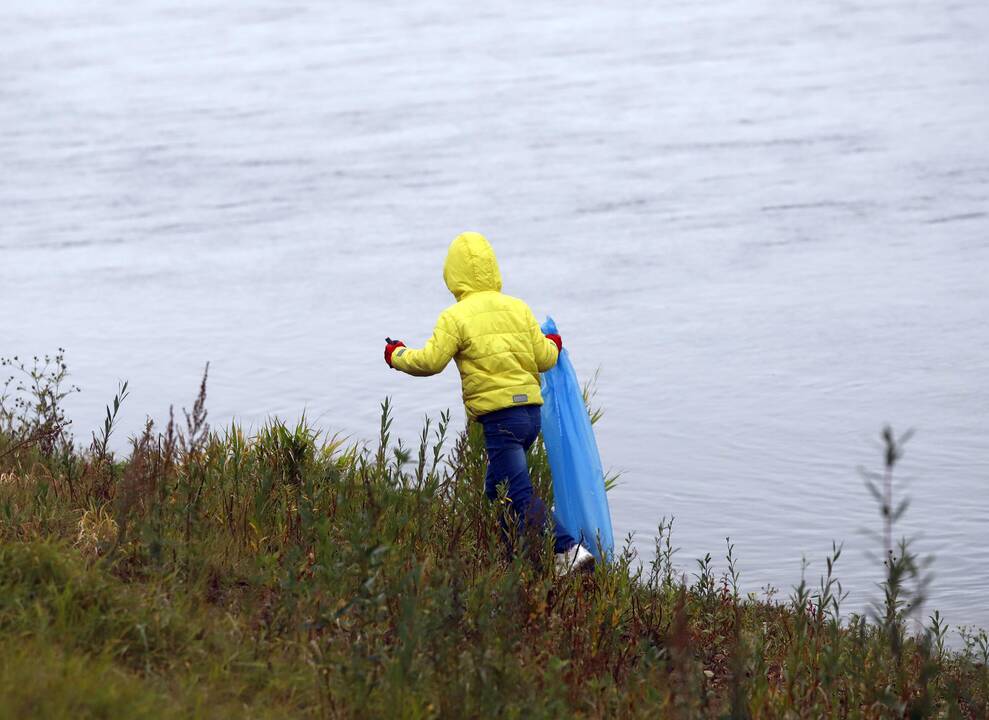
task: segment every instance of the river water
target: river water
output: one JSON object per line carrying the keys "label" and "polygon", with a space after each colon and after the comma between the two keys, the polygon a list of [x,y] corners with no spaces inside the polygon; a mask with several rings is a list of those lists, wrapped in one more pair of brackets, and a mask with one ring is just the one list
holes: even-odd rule
{"label": "river water", "polygon": [[896,490],[914,498],[900,531],[916,537],[916,550],[937,555],[931,602],[953,623],[989,624],[989,325],[989,6],[983,0],[622,2],[217,2],[50,0],[6,6],[0,23],[0,355],[40,353],[64,346],[80,393],[69,404],[80,438],[96,425],[120,378],[132,383],[121,421],[126,432],[193,400],[202,366],[210,360],[209,410],[213,424],[306,414],[325,428],[365,439],[375,435],[379,400],[394,398],[397,429],[412,442],[422,416],[451,407],[462,423],[456,372],[421,381],[388,371],[380,359],[385,335],[420,343],[449,299],[440,269],[448,241],[465,228],[486,232],[500,256],[506,289],[556,318],[581,375],[598,375],[598,402],[607,410],[597,432],[605,464],[625,474],[611,497],[616,536],[631,533],[646,558],[659,517],[674,514],[684,570],[708,550],[720,561],[726,536],[735,543],[746,590],[771,584],[787,594],[808,558],[807,578],[815,582],[833,538],[846,544],[837,568],[854,610],[878,595],[875,542],[862,533],[882,526],[856,467],[879,468],[882,424],[918,430],[902,462]]}

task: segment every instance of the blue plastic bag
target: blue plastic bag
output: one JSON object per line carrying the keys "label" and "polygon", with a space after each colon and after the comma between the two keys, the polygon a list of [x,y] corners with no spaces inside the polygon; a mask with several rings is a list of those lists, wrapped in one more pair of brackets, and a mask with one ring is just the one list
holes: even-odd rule
{"label": "blue plastic bag", "polygon": [[[541,411],[542,434],[552,472],[556,517],[569,533],[591,551],[600,561],[602,554],[610,559],[613,554],[614,541],[601,461],[581,387],[565,347],[556,365],[541,376],[541,389],[544,402]],[[549,316],[542,327],[543,334],[557,333],[557,326]]]}

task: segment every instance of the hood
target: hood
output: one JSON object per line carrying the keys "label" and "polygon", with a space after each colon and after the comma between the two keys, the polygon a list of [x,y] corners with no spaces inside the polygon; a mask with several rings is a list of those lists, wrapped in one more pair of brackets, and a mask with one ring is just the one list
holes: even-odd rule
{"label": "hood", "polygon": [[501,277],[494,251],[485,237],[477,232],[466,232],[457,236],[450,245],[444,267],[444,280],[448,288],[458,301],[468,294],[483,291],[500,291],[502,287]]}

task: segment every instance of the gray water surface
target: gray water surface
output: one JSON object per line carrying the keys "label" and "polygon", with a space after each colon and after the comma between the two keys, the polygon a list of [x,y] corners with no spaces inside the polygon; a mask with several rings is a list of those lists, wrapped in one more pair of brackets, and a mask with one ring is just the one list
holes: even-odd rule
{"label": "gray water surface", "polygon": [[81,393],[69,405],[80,438],[96,426],[120,378],[134,389],[122,413],[126,432],[193,399],[203,365],[210,360],[209,410],[213,424],[306,414],[329,430],[373,438],[380,399],[394,397],[397,428],[412,441],[422,417],[450,407],[462,423],[456,371],[423,381],[388,371],[380,357],[385,335],[422,343],[449,297],[440,276],[449,239],[466,228],[486,232],[499,254],[507,292],[526,298],[538,315],[553,313],[582,375],[599,369],[598,400],[607,412],[597,432],[605,464],[625,473],[611,497],[616,536],[631,532],[646,558],[658,518],[675,513],[681,564],[734,540],[746,589],[795,584],[805,555],[814,581],[833,539],[847,543],[837,569],[856,609],[875,596],[881,572],[865,553],[876,545],[861,532],[881,525],[855,467],[878,468],[880,427],[916,428],[899,476],[914,501],[904,526],[920,552],[937,554],[933,603],[953,622],[989,625],[989,491],[989,6],[983,0],[622,2],[362,3],[49,1],[7,5],[0,21],[0,355],[43,353],[63,345]]}

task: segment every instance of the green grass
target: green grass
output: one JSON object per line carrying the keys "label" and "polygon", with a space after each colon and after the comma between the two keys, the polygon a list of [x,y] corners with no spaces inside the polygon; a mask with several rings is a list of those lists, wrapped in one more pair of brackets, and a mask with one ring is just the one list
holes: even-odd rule
{"label": "green grass", "polygon": [[[380,441],[373,447],[349,446],[301,422],[294,427],[273,421],[252,437],[233,427],[211,432],[199,402],[179,430],[171,423],[160,432],[149,425],[124,459],[106,450],[114,413],[88,449],[53,440],[42,418],[25,430],[10,415],[0,438],[0,717],[309,717],[313,718],[548,717],[809,718],[988,717],[989,693],[985,635],[971,630],[961,651],[945,649],[943,621],[927,632],[909,633],[909,602],[923,587],[908,547],[895,552],[886,576],[887,599],[872,619],[840,613],[841,589],[831,575],[816,586],[799,585],[790,599],[768,603],[739,593],[733,552],[727,574],[714,575],[708,557],[688,575],[677,564],[669,521],[660,522],[655,558],[641,565],[629,540],[609,565],[588,576],[555,579],[547,539],[521,538],[514,560],[506,559],[498,529],[499,507],[483,497],[484,443],[476,428],[452,437],[447,417],[425,429],[417,448],[392,442],[387,405],[383,409]],[[544,453],[538,446],[531,459],[534,482],[546,497],[552,485]],[[24,443],[25,432],[48,441]]]}

